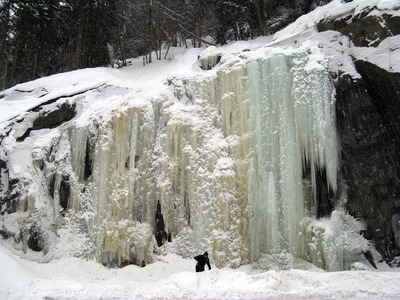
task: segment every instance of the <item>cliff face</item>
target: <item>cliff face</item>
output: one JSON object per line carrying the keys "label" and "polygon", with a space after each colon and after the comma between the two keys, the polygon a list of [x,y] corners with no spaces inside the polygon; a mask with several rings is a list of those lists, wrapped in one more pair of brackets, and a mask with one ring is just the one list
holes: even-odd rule
{"label": "cliff face", "polygon": [[390,73],[366,61],[356,61],[357,70],[362,75],[362,79],[355,80],[350,77],[344,77],[339,80],[337,87],[337,103],[336,101],[338,135],[341,143],[341,155],[343,178],[348,188],[347,192],[348,198],[347,207],[352,215],[363,218],[367,222],[368,230],[365,234],[369,239],[373,240],[379,252],[383,254],[386,259],[390,260],[399,253],[398,237],[400,232],[398,223],[400,210],[399,145],[400,73]]}
{"label": "cliff face", "polygon": [[[354,77],[344,74],[339,78],[336,85],[337,93],[336,107],[338,136],[341,144],[341,169],[343,178],[347,188],[347,207],[350,213],[354,216],[362,218],[366,221],[368,229],[364,234],[369,239],[373,241],[377,249],[387,261],[391,261],[394,256],[399,255],[399,245],[400,179],[400,163],[399,159],[400,139],[400,74],[392,71],[396,58],[397,44],[390,45],[391,38],[388,38],[389,48],[385,58],[387,65],[386,70],[366,60],[355,59],[354,64],[359,76]],[[376,47],[386,38],[400,34],[400,17],[380,11],[372,6],[357,13],[349,14],[335,20],[325,19],[318,23],[319,31],[332,30],[338,31],[349,37],[356,47]]]}

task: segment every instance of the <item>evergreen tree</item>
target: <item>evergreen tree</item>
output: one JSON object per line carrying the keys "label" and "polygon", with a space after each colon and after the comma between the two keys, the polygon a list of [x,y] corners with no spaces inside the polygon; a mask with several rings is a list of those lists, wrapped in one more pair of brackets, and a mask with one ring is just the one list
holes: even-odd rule
{"label": "evergreen tree", "polygon": [[3,89],[17,83],[60,72],[81,68],[112,65],[116,63],[120,66],[126,64],[126,57],[136,57],[143,54],[145,64],[166,56],[170,46],[199,46],[212,43],[203,37],[211,36],[217,44],[224,44],[231,40],[239,40],[248,39],[274,32],[309,10],[315,5],[313,0],[292,0],[288,1],[270,0],[95,0],[88,1],[84,0],[1,0],[0,5],[0,78]]}
{"label": "evergreen tree", "polygon": [[9,44],[10,40],[11,22],[11,1],[4,1],[0,3],[0,82],[3,90],[8,84],[7,78],[10,61],[8,49],[10,48]]}
{"label": "evergreen tree", "polygon": [[71,11],[68,17],[70,29],[67,35],[72,39],[74,50],[72,69],[91,67],[104,66],[109,64],[109,54],[107,44],[111,42],[117,23],[115,18],[116,4],[116,0],[95,0],[91,1],[81,0],[73,0],[68,2],[71,8]]}
{"label": "evergreen tree", "polygon": [[59,6],[59,1],[51,0],[25,1],[10,1],[9,11],[13,11],[10,20],[10,29],[8,33],[7,55],[9,59],[8,60],[5,85],[8,86],[21,82],[44,76],[62,71],[58,57],[63,47],[63,42],[60,37],[60,17],[58,12]]}
{"label": "evergreen tree", "polygon": [[217,22],[216,37],[217,43],[221,44],[225,44],[229,40],[237,40],[248,39],[251,35],[252,37],[251,28],[249,25],[249,20],[252,20],[252,16],[250,14],[251,1],[237,0],[221,1],[215,0],[214,3]]}

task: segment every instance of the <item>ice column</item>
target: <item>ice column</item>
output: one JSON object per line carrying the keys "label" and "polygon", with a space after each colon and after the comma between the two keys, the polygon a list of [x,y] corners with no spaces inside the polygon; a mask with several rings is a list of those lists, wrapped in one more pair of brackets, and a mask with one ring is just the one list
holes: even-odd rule
{"label": "ice column", "polygon": [[303,207],[301,158],[297,142],[295,123],[294,102],[292,91],[293,80],[290,65],[290,59],[283,55],[276,55],[270,58],[253,61],[247,65],[248,74],[250,109],[253,135],[254,151],[251,157],[251,186],[249,196],[249,202],[251,207],[250,228],[251,260],[257,260],[262,252],[272,254],[278,254],[285,250],[291,253],[296,252],[297,225],[303,216]]}
{"label": "ice column", "polygon": [[[148,134],[146,127],[142,123],[146,116],[145,109],[138,107],[132,107],[118,113],[111,119],[101,125],[94,158],[93,183],[91,191],[94,202],[95,215],[94,222],[94,231],[96,247],[96,256],[98,260],[108,265],[122,265],[133,262],[140,265],[143,261],[147,263],[153,259],[151,254],[153,239],[152,225],[154,216],[153,207],[146,203],[147,195],[147,187],[146,182],[142,180],[142,176],[147,177],[149,166],[148,152],[152,145],[153,134]],[[152,122],[148,122],[146,126],[151,127]]]}
{"label": "ice column", "polygon": [[[337,184],[338,157],[333,95],[333,88],[326,70],[316,62],[309,66],[309,57],[307,53],[298,52],[290,56],[282,54],[250,61],[247,65],[248,81],[248,100],[242,108],[248,109],[250,124],[242,135],[250,137],[251,145],[245,159],[249,165],[247,170],[248,184],[250,261],[256,261],[264,253],[275,255],[286,252],[298,257],[303,257],[300,236],[302,219],[307,216],[304,205],[306,201],[316,205],[305,191],[302,175],[302,168],[309,166],[314,174],[316,168],[325,169],[329,186],[335,192]],[[312,179],[312,186],[315,194],[316,184],[315,174]]]}

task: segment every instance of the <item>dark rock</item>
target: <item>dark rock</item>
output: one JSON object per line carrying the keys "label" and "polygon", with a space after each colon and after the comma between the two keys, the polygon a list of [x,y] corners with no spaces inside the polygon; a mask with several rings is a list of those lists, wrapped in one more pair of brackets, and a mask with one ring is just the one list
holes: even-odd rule
{"label": "dark rock", "polygon": [[74,117],[76,113],[75,108],[75,104],[69,104],[68,102],[64,102],[55,110],[42,114],[34,121],[33,126],[33,130],[37,130],[45,128],[53,128],[57,127],[63,123],[70,120]]}
{"label": "dark rock", "polygon": [[[327,180],[326,171],[323,167],[323,169],[316,168],[316,170],[314,170],[316,178],[315,181],[315,192],[316,214],[317,218],[320,218],[331,215],[332,212],[335,206],[336,200],[336,196],[332,189],[329,188]],[[303,169],[303,178],[311,182],[311,168],[309,164],[306,164]],[[312,209],[311,203],[308,208]]]}
{"label": "dark rock", "polygon": [[7,169],[7,163],[3,160],[0,159],[0,169]]}
{"label": "dark rock", "polygon": [[206,70],[210,70],[216,66],[221,61],[222,55],[220,54],[216,54],[216,55],[199,59],[199,65],[201,69]]}
{"label": "dark rock", "polygon": [[376,265],[374,261],[374,258],[371,252],[372,251],[367,251],[363,253],[365,258],[366,258],[369,263],[376,269],[377,269]]}
{"label": "dark rock", "polygon": [[400,34],[400,17],[398,16],[393,16],[385,13],[382,16],[385,22],[387,28],[389,28],[391,33],[393,36],[398,35]]}
{"label": "dark rock", "polygon": [[325,19],[318,23],[317,27],[319,31],[333,30],[338,31],[347,36],[351,39],[355,46],[364,47],[372,46],[374,47],[378,46],[381,41],[390,36],[396,35],[400,33],[400,17],[387,14],[383,14],[382,16],[374,15],[369,15],[370,12],[377,8],[369,7],[356,15],[347,15],[340,19]]}
{"label": "dark rock", "polygon": [[329,187],[327,182],[326,169],[316,169],[316,192],[317,214],[317,218],[328,216],[331,214],[335,205],[335,195],[333,191]]}
{"label": "dark rock", "polygon": [[54,110],[48,111],[42,111],[33,123],[32,127],[28,128],[28,130],[21,136],[16,139],[19,143],[23,141],[30,135],[31,130],[38,130],[46,128],[50,128],[49,129],[57,127],[66,122],[72,119],[76,114],[75,108],[75,104],[70,104],[67,102],[63,102],[58,108]]}
{"label": "dark rock", "polygon": [[392,73],[380,68],[377,66],[369,62],[361,60],[357,60],[355,63],[357,70],[366,82],[366,88],[378,112],[387,125],[391,135],[396,141],[397,145],[400,145],[400,114],[399,116],[400,108],[400,73]]}
{"label": "dark rock", "polygon": [[0,235],[5,239],[9,239],[7,238],[13,237],[16,235],[14,234],[5,228],[3,226],[3,229],[0,229]]}
{"label": "dark rock", "polygon": [[32,228],[31,231],[28,241],[28,247],[34,251],[36,251],[38,252],[43,250],[43,242],[42,237],[40,233],[36,228]]}
{"label": "dark rock", "polygon": [[400,99],[397,92],[397,87],[398,74],[390,73],[364,62],[356,62],[357,68],[362,76],[363,80],[354,80],[348,76],[341,76],[337,83],[337,92],[336,109],[338,134],[341,145],[341,174],[347,186],[347,208],[352,216],[360,216],[365,220],[368,229],[363,236],[369,236],[385,260],[390,260],[398,251],[391,222],[393,214],[399,213],[399,209],[396,205],[400,198],[400,181],[398,175],[400,173],[399,144],[398,140],[399,126],[398,116]]}
{"label": "dark rock", "polygon": [[[1,215],[5,214],[6,213],[10,214],[15,212],[18,210],[19,204],[20,194],[18,190],[19,179],[11,178],[9,179],[8,180],[8,189],[6,192],[4,197],[0,198]],[[8,174],[8,170],[5,170],[5,173]]]}

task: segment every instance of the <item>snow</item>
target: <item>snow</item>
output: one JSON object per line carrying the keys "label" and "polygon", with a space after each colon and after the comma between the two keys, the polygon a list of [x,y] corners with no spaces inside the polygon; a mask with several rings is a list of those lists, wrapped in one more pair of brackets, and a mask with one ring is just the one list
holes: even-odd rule
{"label": "snow", "polygon": [[[351,68],[352,62],[348,60],[344,61],[340,61],[340,53],[344,53],[357,59],[361,59],[369,61],[391,72],[400,72],[400,37],[399,35],[388,38],[382,41],[378,47],[356,47],[349,41],[347,37],[337,35],[337,32],[330,31],[318,33],[316,27],[319,21],[325,19],[333,19],[346,16],[351,14],[355,15],[371,7],[375,7],[378,9],[372,11],[369,15],[387,13],[398,16],[399,15],[400,3],[398,0],[354,0],[347,3],[341,0],[334,0],[325,6],[317,7],[314,11],[300,17],[294,22],[274,35],[271,45],[288,46],[295,47],[295,44],[300,44],[310,39],[315,39],[319,41],[319,45],[322,49],[322,53],[332,58],[331,67],[336,70],[339,65],[344,69],[348,68],[346,71],[355,78],[359,75]],[[339,44],[341,45],[338,49]]]}
{"label": "snow", "polygon": [[334,299],[398,299],[400,292],[400,272],[383,271],[375,272],[370,270],[327,273],[319,269],[305,270],[296,269],[285,271],[265,271],[249,266],[245,266],[235,270],[226,268],[219,269],[212,265],[212,269],[201,273],[194,273],[195,260],[185,259],[172,253],[161,257],[155,262],[143,268],[131,265],[118,269],[108,269],[93,261],[85,261],[75,258],[64,258],[44,264],[22,260],[0,246],[0,299],[22,299],[26,300],[45,299]]}
{"label": "snow", "polygon": [[287,39],[292,36],[297,35],[308,30],[309,29],[315,27],[320,20],[325,19],[331,19],[340,18],[352,14],[356,15],[368,8],[373,7],[377,7],[378,10],[397,10],[400,8],[400,4],[398,0],[354,0],[347,3],[341,0],[334,0],[327,4],[328,5],[317,7],[314,11],[300,17],[294,22],[282,30],[275,34],[274,39],[275,41]]}
{"label": "snow", "polygon": [[[78,94],[91,89],[95,89],[106,84],[126,88],[138,98],[149,98],[158,96],[166,88],[162,85],[167,79],[179,74],[189,76],[203,72],[196,61],[199,56],[203,58],[212,57],[218,54],[222,55],[222,63],[229,59],[232,53],[239,53],[250,50],[270,48],[269,51],[274,52],[288,51],[308,41],[311,48],[321,47],[324,55],[329,55],[333,59],[343,53],[362,59],[366,59],[392,72],[400,72],[400,36],[391,37],[385,40],[376,48],[359,48],[352,46],[350,42],[346,45],[337,45],[348,39],[335,32],[326,32],[318,33],[315,27],[319,20],[326,18],[333,18],[353,13],[358,13],[369,7],[375,6],[380,10],[389,10],[393,14],[399,14],[400,3],[396,0],[354,0],[348,3],[340,0],[334,0],[328,4],[317,8],[309,14],[302,16],[290,25],[278,32],[273,36],[261,37],[251,41],[241,41],[229,44],[222,47],[194,48],[187,49],[179,48],[172,49],[166,60],[156,61],[142,68],[142,59],[134,59],[129,66],[121,69],[99,68],[78,70],[41,78],[30,82],[19,84],[5,91],[2,100],[0,92],[0,122],[6,121],[36,106],[49,100]],[[336,67],[343,64],[343,62],[337,62]],[[260,54],[253,52],[253,57]],[[348,60],[345,65],[352,65]]]}
{"label": "snow", "polygon": [[[19,84],[5,91],[4,90],[5,99],[0,99],[0,122],[6,121],[28,110],[53,99],[62,98],[83,93],[89,90],[95,90],[105,85],[116,86],[129,89],[129,92],[136,95],[136,98],[151,98],[159,95],[167,78],[172,76],[177,73],[182,74],[182,72],[190,73],[194,68],[200,69],[195,62],[199,54],[203,49],[191,49],[175,48],[171,50],[171,58],[166,60],[158,61],[143,67],[141,59],[136,59],[131,62],[129,66],[122,69],[104,68],[83,69],[54,75],[37,79],[26,83]],[[194,66],[188,68],[188,62]]]}
{"label": "snow", "polygon": [[[365,261],[355,263],[351,272],[326,272],[303,262],[299,264],[299,269],[279,270],[261,268],[263,261],[270,266],[269,258],[261,258],[258,264],[246,265],[236,269],[219,269],[213,265],[213,269],[200,274],[194,272],[194,261],[174,254],[159,255],[155,262],[143,268],[131,265],[118,269],[109,269],[94,261],[68,257],[77,245],[72,243],[69,249],[58,249],[58,256],[49,263],[40,263],[22,259],[0,246],[0,299],[267,299],[398,299],[400,295],[400,272],[380,263],[377,272]],[[213,59],[218,55],[222,55],[220,65],[237,65],[239,55],[249,61],[278,53],[293,53],[297,48],[309,49],[312,57],[304,68],[305,71],[327,68],[334,71],[340,68],[355,77],[359,76],[354,68],[350,57],[368,60],[391,72],[400,72],[400,36],[387,38],[376,48],[355,48],[347,37],[332,31],[318,33],[314,25],[323,18],[332,18],[362,11],[368,6],[375,6],[380,9],[398,10],[400,6],[398,0],[354,0],[348,3],[339,0],[335,0],[325,6],[317,8],[273,36],[232,43],[223,47],[213,47],[198,49],[172,49],[168,60],[156,61],[144,67],[141,59],[132,60],[129,66],[121,69],[100,68],[80,70],[51,76],[20,84],[0,93],[0,132],[6,129],[8,121],[41,104],[54,99],[71,97],[71,102],[85,92],[85,98],[75,127],[84,127],[94,115],[108,118],[113,110],[120,112],[122,107],[149,105],[149,100],[168,93],[167,81],[184,77],[213,76],[220,70],[218,66],[208,71],[202,70],[197,61],[198,57]],[[27,138],[19,152],[13,153],[12,173],[18,174],[33,166],[23,166],[28,162],[23,158],[32,153],[39,156],[44,153],[39,150],[50,144],[50,140],[59,138],[60,132],[56,130],[42,130],[36,134],[32,133],[34,144]],[[186,122],[201,125],[196,114],[191,114],[191,108],[180,103],[168,103],[172,115],[181,117],[177,125]],[[221,156],[218,160],[215,176],[229,172],[233,164],[230,158]],[[224,139],[216,135],[211,141],[210,147],[216,152],[229,147]],[[332,234],[331,219],[313,220],[310,226],[324,228],[327,234]],[[10,217],[7,229],[17,232],[19,219]],[[93,93],[104,86],[102,99]],[[58,235],[71,238],[61,230]],[[8,150],[11,154],[14,144],[10,144]],[[225,198],[234,197],[227,193]]]}

